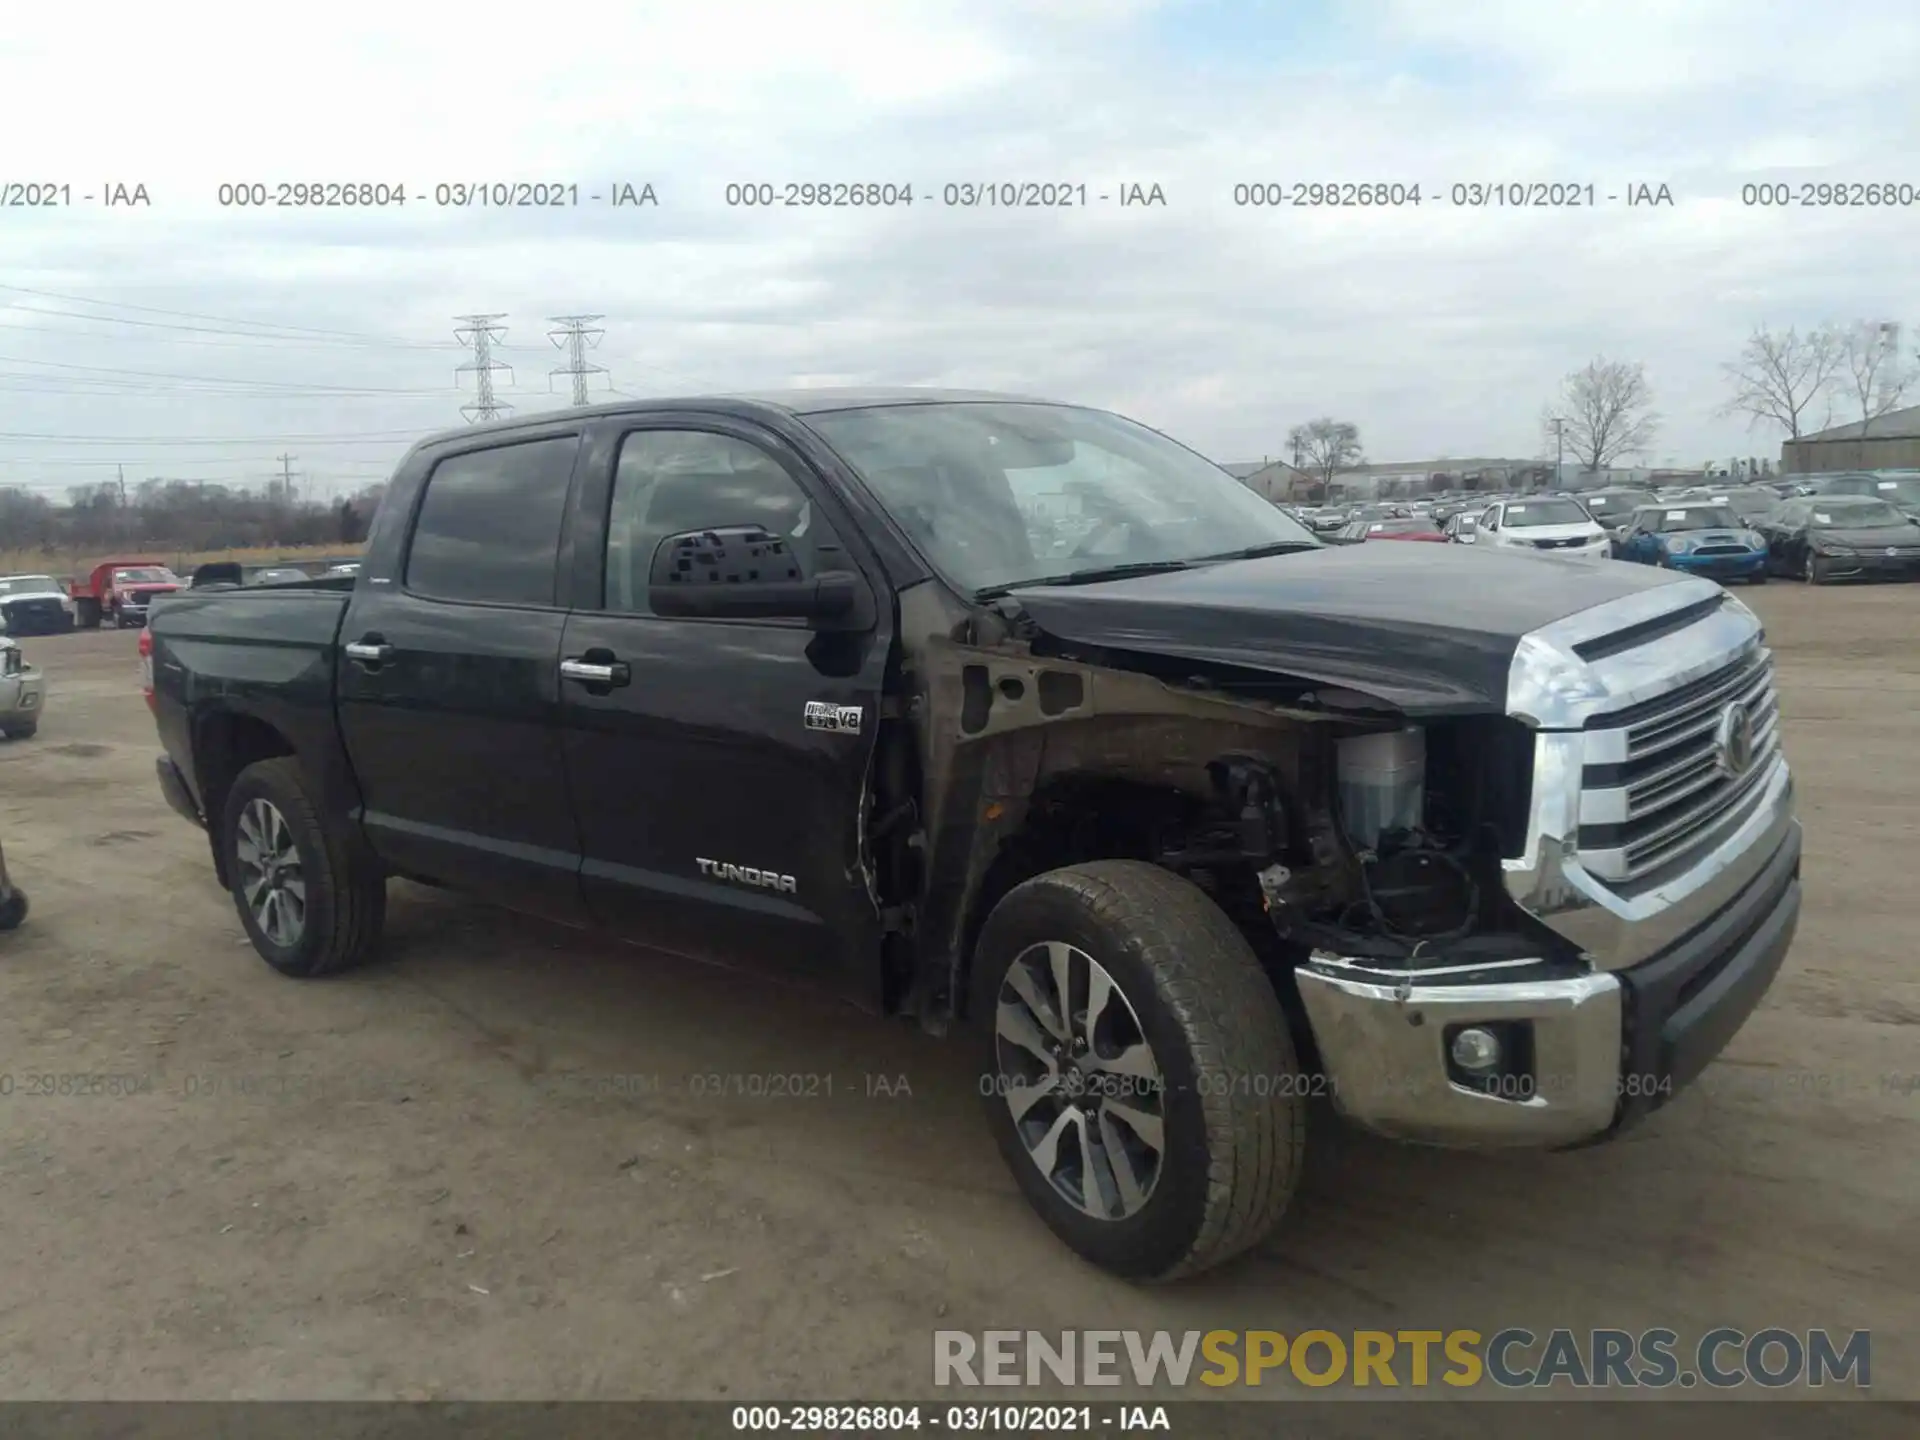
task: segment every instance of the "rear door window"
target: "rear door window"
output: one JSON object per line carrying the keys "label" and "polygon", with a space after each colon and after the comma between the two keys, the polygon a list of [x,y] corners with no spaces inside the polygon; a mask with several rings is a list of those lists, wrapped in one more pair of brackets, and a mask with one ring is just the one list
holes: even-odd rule
{"label": "rear door window", "polygon": [[579,443],[578,436],[560,436],[451,455],[437,463],[428,478],[408,554],[404,584],[411,593],[433,599],[529,606],[554,605],[557,557],[563,515]]}

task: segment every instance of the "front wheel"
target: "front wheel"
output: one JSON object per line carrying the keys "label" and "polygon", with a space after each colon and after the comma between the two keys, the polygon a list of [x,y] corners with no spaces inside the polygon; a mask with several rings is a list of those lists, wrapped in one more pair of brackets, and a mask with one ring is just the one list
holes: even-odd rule
{"label": "front wheel", "polygon": [[1101,861],[1050,871],[1015,888],[995,906],[974,955],[972,1008],[982,1042],[980,1089],[995,1139],[1022,1192],[1057,1236],[1093,1264],[1133,1280],[1168,1280],[1210,1268],[1255,1245],[1278,1223],[1298,1182],[1306,1141],[1306,1088],[1279,999],[1245,938],[1221,909],[1192,883],[1146,862]]}
{"label": "front wheel", "polygon": [[385,880],[368,858],[358,854],[349,836],[327,828],[308,794],[302,769],[291,757],[258,761],[241,772],[228,793],[221,826],[230,890],[243,926],[258,953],[277,971],[296,978],[314,978],[347,969],[365,959],[376,944],[384,922]]}
{"label": "front wheel", "polygon": [[1809,552],[1805,559],[1803,574],[1804,582],[1810,585],[1820,585],[1828,583],[1830,577],[1828,567],[1824,559]]}
{"label": "front wheel", "polygon": [[15,888],[10,892],[5,900],[0,902],[0,932],[12,931],[23,924],[29,912],[28,900],[25,892]]}
{"label": "front wheel", "polygon": [[23,740],[31,738],[37,733],[38,724],[37,720],[33,720],[0,727],[0,733],[4,733],[9,740]]}

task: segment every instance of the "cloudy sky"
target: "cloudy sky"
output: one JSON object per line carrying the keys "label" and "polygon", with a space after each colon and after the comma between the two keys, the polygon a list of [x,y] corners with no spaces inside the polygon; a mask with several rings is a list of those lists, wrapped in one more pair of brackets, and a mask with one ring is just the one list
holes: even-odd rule
{"label": "cloudy sky", "polygon": [[[999,387],[1120,408],[1228,461],[1280,454],[1288,425],[1324,413],[1359,423],[1370,459],[1541,454],[1538,413],[1562,375],[1597,355],[1645,362],[1664,421],[1654,464],[1777,452],[1778,435],[1715,416],[1727,361],[1753,325],[1895,318],[1920,338],[1920,201],[1905,209],[1764,208],[1742,204],[1743,185],[1855,180],[1920,186],[1920,11],[1907,0],[992,0],[619,0],[541,7],[351,0],[295,9],[186,0],[165,7],[12,5],[0,34],[1,183],[69,185],[70,205],[0,208],[0,482],[50,490],[115,475],[258,481],[284,452],[319,493],[375,480],[413,437],[462,421],[456,315],[505,312],[501,394],[523,414],[567,401],[548,316],[602,314],[594,388],[632,395],[862,381]],[[880,211],[729,207],[728,184],[848,181],[911,186],[914,204]],[[405,206],[373,211],[221,207],[222,184],[363,181],[406,190]],[[1367,211],[1237,207],[1236,183],[1417,183],[1423,204]],[[1555,211],[1453,206],[1451,186],[1517,181],[1595,186],[1596,207]],[[437,187],[494,180],[578,185],[578,205],[509,212],[435,204]],[[1003,210],[944,205],[946,185],[1003,181],[1085,185],[1085,207]],[[618,184],[653,185],[658,206],[614,207],[605,198]],[[1123,208],[1110,199],[1126,185],[1160,186],[1165,205]],[[1670,187],[1673,206],[1628,208],[1635,184]],[[111,185],[145,186],[146,207],[103,206]]]}

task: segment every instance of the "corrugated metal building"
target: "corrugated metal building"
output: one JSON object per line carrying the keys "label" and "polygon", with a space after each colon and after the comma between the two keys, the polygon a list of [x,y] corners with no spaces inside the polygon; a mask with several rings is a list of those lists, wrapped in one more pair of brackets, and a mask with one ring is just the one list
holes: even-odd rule
{"label": "corrugated metal building", "polygon": [[1780,471],[1791,475],[1839,471],[1920,468],[1920,404],[1889,412],[1872,420],[1833,427],[1796,440],[1782,442]]}

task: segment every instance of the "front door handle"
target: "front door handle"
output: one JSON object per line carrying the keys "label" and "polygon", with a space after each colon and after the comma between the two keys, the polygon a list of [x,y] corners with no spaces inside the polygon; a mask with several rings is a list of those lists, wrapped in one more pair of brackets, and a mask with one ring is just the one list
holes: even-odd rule
{"label": "front door handle", "polygon": [[360,641],[347,643],[342,649],[349,659],[367,665],[378,665],[391,658],[394,652],[394,647],[386,643],[377,636],[369,636]]}
{"label": "front door handle", "polygon": [[592,687],[620,687],[630,683],[631,671],[626,663],[614,661],[599,663],[569,658],[561,660],[559,668],[562,678]]}

